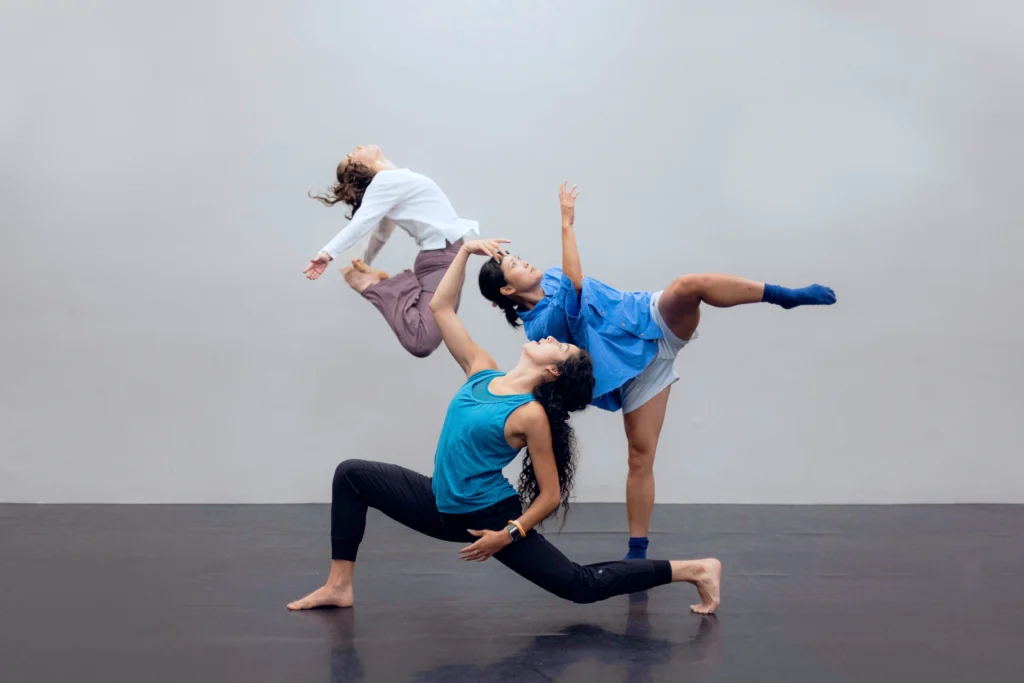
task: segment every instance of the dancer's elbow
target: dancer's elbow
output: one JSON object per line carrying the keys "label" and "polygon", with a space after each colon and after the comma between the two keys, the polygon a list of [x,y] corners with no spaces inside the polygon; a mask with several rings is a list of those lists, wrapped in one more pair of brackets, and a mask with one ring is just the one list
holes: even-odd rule
{"label": "dancer's elbow", "polygon": [[557,490],[542,490],[537,497],[534,503],[542,514],[542,519],[546,519],[552,515],[558,508],[561,501],[560,492]]}
{"label": "dancer's elbow", "polygon": [[454,301],[449,299],[444,292],[435,292],[429,302],[429,309],[434,313],[442,312],[448,310],[454,310]]}

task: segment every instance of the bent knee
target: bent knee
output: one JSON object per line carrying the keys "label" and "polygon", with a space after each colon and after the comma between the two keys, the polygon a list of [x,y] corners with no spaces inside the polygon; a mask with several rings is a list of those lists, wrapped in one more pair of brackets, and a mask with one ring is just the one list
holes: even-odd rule
{"label": "bent knee", "polygon": [[365,468],[369,462],[361,459],[347,459],[338,464],[335,471],[334,478],[335,481],[345,478],[354,471],[358,469]]}
{"label": "bent knee", "polygon": [[440,345],[442,340],[440,333],[435,333],[425,332],[409,338],[400,338],[400,342],[405,350],[416,358],[425,358],[432,354]]}
{"label": "bent knee", "polygon": [[686,274],[676,278],[666,289],[671,291],[673,298],[690,301],[691,300],[695,303],[699,303],[702,296],[709,286],[710,279],[708,275],[704,274]]}
{"label": "bent knee", "polygon": [[436,344],[410,345],[405,346],[406,350],[413,356],[417,358],[425,358],[432,354],[438,347],[439,343]]}

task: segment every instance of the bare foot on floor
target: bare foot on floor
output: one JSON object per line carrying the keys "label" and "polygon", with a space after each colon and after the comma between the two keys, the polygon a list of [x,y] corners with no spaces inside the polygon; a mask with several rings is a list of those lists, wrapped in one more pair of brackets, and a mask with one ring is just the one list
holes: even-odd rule
{"label": "bare foot on floor", "polygon": [[361,271],[351,266],[347,266],[340,269],[346,281],[356,292],[361,293],[369,287],[380,282],[380,278],[374,274]]}
{"label": "bare foot on floor", "polygon": [[383,271],[373,269],[367,264],[360,259],[352,259],[352,266],[356,269],[362,272],[372,274],[376,276],[381,280],[385,280],[389,277],[387,273]]}
{"label": "bare foot on floor", "polygon": [[720,604],[720,586],[722,570],[722,565],[719,560],[711,558],[699,561],[703,568],[703,575],[697,580],[695,584],[702,602],[691,606],[691,611],[700,614],[712,614]]}
{"label": "bare foot on floor", "polygon": [[353,603],[353,590],[351,585],[346,588],[339,588],[325,585],[301,599],[288,604],[287,608],[292,611],[319,608],[342,607],[351,607]]}

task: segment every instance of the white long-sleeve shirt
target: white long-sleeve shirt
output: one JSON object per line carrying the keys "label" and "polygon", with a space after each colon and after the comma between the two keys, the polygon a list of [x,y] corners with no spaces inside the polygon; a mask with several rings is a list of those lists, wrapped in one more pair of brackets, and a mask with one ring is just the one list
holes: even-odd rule
{"label": "white long-sleeve shirt", "polygon": [[435,182],[429,178],[406,169],[381,170],[375,175],[365,193],[360,207],[352,219],[322,250],[334,258],[357,243],[362,238],[372,231],[363,260],[370,265],[397,226],[414,238],[421,251],[445,248],[447,242],[455,242],[470,233],[479,234],[478,222],[459,218],[447,197]]}

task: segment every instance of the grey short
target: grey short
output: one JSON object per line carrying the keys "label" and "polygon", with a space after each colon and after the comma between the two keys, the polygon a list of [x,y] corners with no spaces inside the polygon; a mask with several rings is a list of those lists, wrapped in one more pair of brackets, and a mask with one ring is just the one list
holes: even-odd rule
{"label": "grey short", "polygon": [[[674,368],[674,364],[677,354],[689,343],[675,335],[667,325],[658,310],[657,303],[662,293],[658,291],[652,295],[650,306],[650,314],[664,335],[657,341],[658,347],[657,355],[641,374],[627,382],[621,389],[622,411],[625,414],[637,409],[652,399],[680,379]],[[699,337],[696,331],[691,340]]]}

